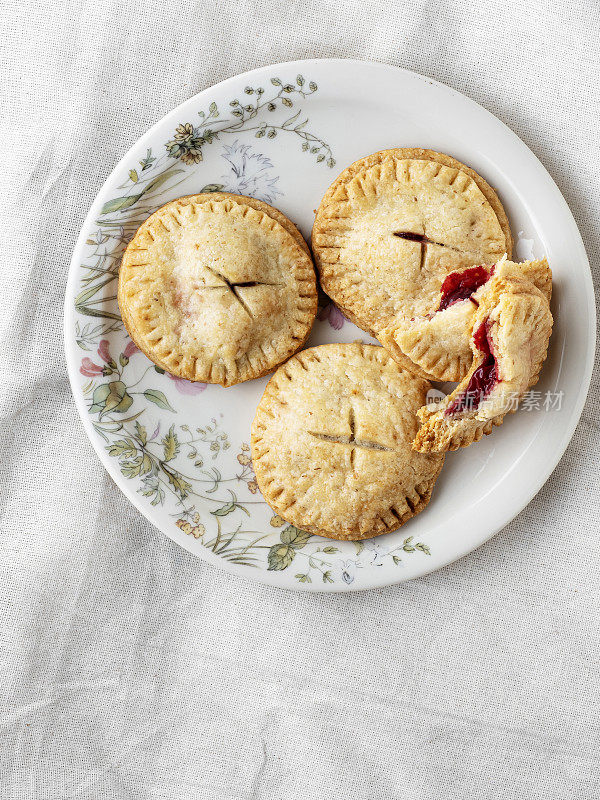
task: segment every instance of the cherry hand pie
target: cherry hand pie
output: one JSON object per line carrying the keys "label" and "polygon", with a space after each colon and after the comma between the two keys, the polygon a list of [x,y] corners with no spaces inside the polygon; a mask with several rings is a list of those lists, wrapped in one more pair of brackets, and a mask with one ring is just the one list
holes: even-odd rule
{"label": "cherry hand pie", "polygon": [[433,307],[443,281],[450,273],[474,265],[496,263],[503,254],[511,255],[512,239],[506,215],[494,190],[474,171],[447,155],[419,149],[393,149],[374,154],[358,161],[342,172],[326,193],[317,212],[312,235],[313,250],[323,289],[346,316],[366,331],[376,335],[398,318],[410,318],[429,313]]}
{"label": "cherry hand pie", "polygon": [[463,380],[453,392],[441,401],[424,406],[417,412],[421,425],[412,446],[420,452],[442,452],[468,446],[493,430],[493,426],[501,424],[507,413],[515,411],[519,400],[538,379],[539,373],[546,356],[553,323],[547,296],[531,282],[517,278],[504,278],[499,276],[491,282],[490,289],[484,294],[472,320],[471,333],[472,365]]}
{"label": "cherry hand pie", "polygon": [[400,364],[429,379],[441,381],[459,381],[467,374],[472,362],[470,335],[473,318],[484,296],[490,291],[495,279],[512,278],[531,281],[550,300],[552,288],[552,274],[546,259],[514,263],[503,258],[496,265],[478,265],[450,273],[444,280],[430,310],[426,314],[410,318],[398,317],[378,334],[378,339]]}

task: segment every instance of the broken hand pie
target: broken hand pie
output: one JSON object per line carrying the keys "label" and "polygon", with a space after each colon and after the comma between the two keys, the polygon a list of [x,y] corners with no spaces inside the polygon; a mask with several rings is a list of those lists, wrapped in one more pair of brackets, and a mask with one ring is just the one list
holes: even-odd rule
{"label": "broken hand pie", "polygon": [[156,365],[181,378],[229,386],[270,372],[302,346],[310,331],[317,309],[316,277],[308,250],[298,230],[284,215],[262,202],[228,194],[202,194],[175,200],[152,214],[141,226],[125,251],[120,269],[118,299],[123,321],[133,341]]}
{"label": "broken hand pie", "polygon": [[444,280],[429,312],[412,318],[398,317],[378,334],[379,340],[400,364],[429,379],[441,381],[460,381],[467,374],[472,362],[470,335],[473,318],[484,296],[490,289],[494,280],[515,278],[529,281],[543,293],[549,302],[552,289],[552,274],[546,259],[514,263],[503,258],[496,265],[478,265],[450,273]]}
{"label": "broken hand pie", "polygon": [[411,318],[431,311],[443,280],[450,273],[471,265],[496,263],[504,253],[511,255],[512,241],[506,214],[495,192],[478,174],[451,157],[428,150],[396,149],[379,152],[360,160],[342,172],[326,193],[317,212],[312,237],[313,249],[323,288],[342,312],[363,329],[376,335],[398,317]]}
{"label": "broken hand pie", "polygon": [[498,276],[484,295],[472,321],[471,347],[473,356],[471,368],[463,380],[453,392],[441,401],[421,408],[418,412],[421,425],[413,443],[414,448],[421,452],[443,452],[468,446],[493,430],[493,426],[501,424],[508,413],[516,410],[519,401],[530,386],[536,383],[546,354],[553,323],[547,296],[529,281],[516,278],[505,278]]}
{"label": "broken hand pie", "polygon": [[418,427],[416,412],[424,403],[429,383],[400,368],[383,348],[359,344],[330,344],[309,349],[297,354],[278,369],[269,382],[258,407],[252,427],[252,459],[257,481],[263,496],[276,513],[295,526],[309,532],[339,539],[364,539],[396,529],[422,510],[427,504],[444,459],[443,454],[420,454],[410,447]]}

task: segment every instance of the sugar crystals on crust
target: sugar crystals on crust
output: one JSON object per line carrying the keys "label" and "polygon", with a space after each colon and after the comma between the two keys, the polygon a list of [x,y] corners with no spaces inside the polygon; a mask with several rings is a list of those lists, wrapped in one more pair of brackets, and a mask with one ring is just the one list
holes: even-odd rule
{"label": "sugar crystals on crust", "polygon": [[236,196],[203,194],[173,201],[155,212],[139,229],[125,252],[120,270],[118,298],[123,320],[133,340],[154,363],[178,377],[228,386],[268,373],[302,346],[310,331],[317,309],[316,279],[311,259],[298,231],[281,213],[257,201]]}
{"label": "sugar crystals on crust", "polygon": [[332,344],[312,348],[299,353],[278,369],[271,379],[259,404],[252,427],[252,458],[257,480],[264,497],[275,512],[298,528],[336,539],[363,539],[397,529],[426,506],[443,463],[443,455],[417,453],[410,447],[418,427],[416,411],[424,402],[430,384],[398,366],[383,348],[359,344]]}
{"label": "sugar crystals on crust", "polygon": [[358,161],[343,172],[327,191],[317,212],[312,237],[313,249],[323,288],[343,312],[365,330],[376,335],[398,316],[410,317],[428,311],[446,274],[471,265],[495,263],[504,253],[511,255],[512,240],[505,212],[494,190],[472,170],[449,156],[428,150],[396,149],[374,154]]}

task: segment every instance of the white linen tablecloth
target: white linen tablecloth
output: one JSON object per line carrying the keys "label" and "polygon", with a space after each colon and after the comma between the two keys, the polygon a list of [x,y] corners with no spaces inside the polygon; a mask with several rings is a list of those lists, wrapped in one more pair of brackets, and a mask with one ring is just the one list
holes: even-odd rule
{"label": "white linen tablecloth", "polygon": [[0,497],[3,533],[0,549],[0,797],[4,800],[111,800],[259,798],[274,800],[358,798],[591,800],[600,797],[600,611],[599,374],[597,369],[581,423],[560,465],[538,496],[512,524],[479,551],[434,575],[386,590],[342,596],[287,593],[232,577],[195,559],[148,524],[115,487],[92,450],[76,413],[67,380],[61,330],[65,281],[72,248],[88,207],[113,165],[145,130],[183,99],[229,76],[268,63],[311,57],[354,57],[401,65],[445,82],[474,98],[512,127],[544,162],[570,203],[598,278],[600,201],[600,9],[597,0],[531,1],[387,0],[223,0],[219,3],[30,0],[2,3],[0,19],[1,109],[0,117],[1,423]]}

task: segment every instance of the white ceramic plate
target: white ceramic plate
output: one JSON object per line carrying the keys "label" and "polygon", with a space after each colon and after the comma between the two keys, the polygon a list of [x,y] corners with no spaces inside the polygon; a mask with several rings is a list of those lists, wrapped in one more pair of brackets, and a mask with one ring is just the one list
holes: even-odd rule
{"label": "white ceramic plate", "polygon": [[[66,296],[65,346],[73,394],[86,430],[105,468],[133,504],[158,528],[189,551],[229,571],[281,587],[319,591],[344,591],[392,585],[437,569],[476,548],[508,523],[538,492],[565,450],[581,413],[590,380],[595,342],[595,311],[589,266],[577,226],[560,192],[540,162],[507,127],[474,102],[429,78],[381,64],[342,60],[309,60],[265,67],[224,81],[183,103],[145,134],[115,167],[88,214],[73,255]],[[399,531],[361,543],[329,541],[291,528],[274,516],[257,491],[248,451],[251,420],[267,379],[260,379],[228,389],[187,383],[159,373],[131,343],[123,329],[115,297],[119,259],[135,228],[156,208],[177,196],[215,189],[251,195],[275,205],[299,225],[307,239],[321,195],[343,167],[362,156],[389,147],[422,147],[449,153],[474,168],[498,190],[517,238],[516,258],[548,256],[555,278],[553,310],[556,319],[549,357],[529,410],[520,410],[483,442],[448,457],[428,508]],[[330,307],[323,308],[308,345],[366,337]]]}

